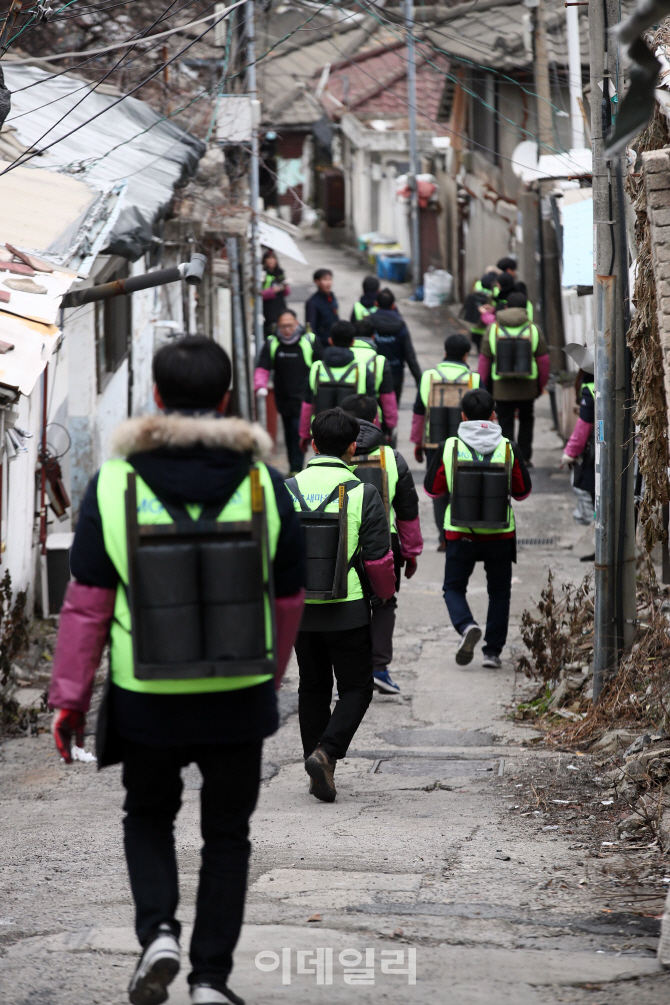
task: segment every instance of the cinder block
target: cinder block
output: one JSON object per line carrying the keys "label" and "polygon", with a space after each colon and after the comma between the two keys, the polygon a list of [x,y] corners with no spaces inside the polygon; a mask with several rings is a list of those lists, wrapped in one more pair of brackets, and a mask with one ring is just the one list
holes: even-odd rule
{"label": "cinder block", "polygon": [[670,188],[666,189],[648,191],[647,199],[648,213],[650,209],[655,217],[655,211],[663,208],[670,207]]}
{"label": "cinder block", "polygon": [[670,208],[665,208],[663,209],[651,210],[650,215],[653,227],[665,227],[670,226]]}
{"label": "cinder block", "polygon": [[662,297],[659,302],[659,305],[661,313],[670,315],[670,297]]}
{"label": "cinder block", "polygon": [[655,190],[670,188],[670,167],[668,173],[664,172],[660,172],[656,174],[645,173],[645,186],[648,192]]}
{"label": "cinder block", "polygon": [[656,263],[670,263],[670,242],[664,244],[656,242],[653,248],[653,254],[654,266],[656,269]]}
{"label": "cinder block", "polygon": [[661,149],[662,150],[649,151],[642,154],[643,167],[645,172],[656,173],[663,171],[670,171],[670,156],[667,150]]}
{"label": "cinder block", "polygon": [[670,281],[667,279],[659,279],[657,276],[657,294],[662,298],[670,298]]}

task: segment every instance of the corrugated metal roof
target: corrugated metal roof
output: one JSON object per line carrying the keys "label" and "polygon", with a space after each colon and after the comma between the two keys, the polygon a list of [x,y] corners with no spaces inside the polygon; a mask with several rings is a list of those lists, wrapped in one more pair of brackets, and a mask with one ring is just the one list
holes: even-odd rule
{"label": "corrugated metal roof", "polygon": [[[130,96],[119,101],[113,95],[97,93],[89,83],[67,75],[54,77],[42,69],[26,65],[13,65],[10,61],[3,61],[6,82],[12,93],[12,108],[6,122],[15,129],[17,138],[28,147],[46,147],[56,139],[63,138],[39,158],[39,167],[76,177],[101,192],[107,192],[127,180],[123,198],[103,251],[136,259],[149,247],[154,223],[171,202],[175,186],[192,175],[205,149],[204,144],[175,124],[165,120],[147,104]],[[80,126],[70,137],[65,135]]]}

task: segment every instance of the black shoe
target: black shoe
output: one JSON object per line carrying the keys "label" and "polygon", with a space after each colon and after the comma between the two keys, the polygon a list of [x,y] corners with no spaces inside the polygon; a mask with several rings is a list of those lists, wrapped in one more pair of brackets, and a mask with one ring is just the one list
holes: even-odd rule
{"label": "black shoe", "polygon": [[312,794],[322,801],[329,802],[334,802],[337,794],[334,782],[334,772],[336,765],[335,759],[331,758],[321,747],[317,747],[305,762],[305,769],[313,781],[313,785],[311,789]]}
{"label": "black shoe", "polygon": [[580,557],[580,562],[591,562],[595,561],[595,553],[591,554]]}
{"label": "black shoe", "polygon": [[128,988],[131,1005],[162,1005],[168,998],[167,988],[175,978],[180,968],[180,948],[176,937],[168,926],[164,925],[159,930],[155,937],[145,948]]}

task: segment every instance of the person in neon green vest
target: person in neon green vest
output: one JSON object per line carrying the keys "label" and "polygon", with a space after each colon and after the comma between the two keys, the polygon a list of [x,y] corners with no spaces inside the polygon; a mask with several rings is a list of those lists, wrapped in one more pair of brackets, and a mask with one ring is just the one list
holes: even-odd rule
{"label": "person in neon green vest", "polygon": [[[136,930],[143,952],[128,989],[131,1005],[164,1002],[180,964],[177,867],[172,826],[181,803],[181,768],[195,761],[203,777],[201,804],[202,867],[190,954],[192,968],[189,979],[193,1005],[241,1000],[228,988],[233,953],[242,924],[249,853],[248,831],[259,788],[263,739],[278,729],[276,693],[302,618],[305,576],[304,536],[280,474],[263,462],[272,445],[265,431],[240,419],[221,417],[228,406],[231,364],[224,350],[210,339],[191,336],[163,346],[154,357],[155,400],[160,413],[125,421],[113,438],[116,458],[105,462],[84,496],[71,553],[72,576],[61,613],[49,696],[56,746],[64,761],[72,762],[71,741],[82,743],[95,672],[110,633],[110,678],[98,719],[97,752],[99,767],[123,761],[125,851],[136,912]],[[216,623],[208,606],[217,600],[196,565],[184,565],[184,553],[192,556],[194,545],[168,543],[200,521],[247,523],[264,515],[263,556],[254,567],[254,592],[262,584],[262,599],[246,606],[239,565],[244,553],[237,551],[234,613],[243,633],[246,610],[264,618],[263,658],[229,675],[223,662],[199,662]],[[131,586],[128,553],[126,495],[135,486],[138,529],[168,532],[157,550],[165,574],[149,582],[163,630],[135,634],[139,608],[130,609],[142,567],[137,561]],[[187,627],[192,631],[192,656],[171,655],[184,644]],[[155,653],[162,645],[168,656],[147,669],[147,647]],[[233,651],[239,643],[228,635],[226,643]],[[218,565],[218,590],[226,568]],[[193,569],[188,598],[182,595]]]}
{"label": "person in neon green vest", "polygon": [[[521,501],[531,493],[532,484],[519,447],[504,437],[496,419],[493,398],[485,389],[480,388],[467,392],[462,399],[462,418],[457,437],[447,438],[442,451],[436,451],[424,481],[424,487],[429,497],[446,497],[444,528],[447,541],[444,587],[444,596],[451,621],[462,638],[456,653],[456,664],[464,666],[470,663],[482,633],[472,614],[466,598],[468,582],[477,561],[482,561],[486,572],[489,603],[486,624],[483,667],[498,668],[503,664],[500,657],[507,638],[511,592],[512,564],[516,561],[515,520],[510,498]],[[495,527],[468,526],[468,521],[451,517],[454,498],[454,453],[456,449],[459,465],[472,465],[476,469],[494,464],[506,465],[508,483],[502,521],[497,521]],[[477,491],[470,481],[469,509],[482,502],[486,478],[482,475]]]}
{"label": "person in neon green vest", "polygon": [[377,310],[376,299],[376,295],[380,288],[380,281],[375,275],[369,275],[364,278],[363,283],[363,292],[360,300],[355,303],[351,313],[350,319],[352,323],[359,321],[373,313]]}
{"label": "person in neon green vest", "polygon": [[[414,405],[410,440],[414,445],[414,455],[418,463],[423,463],[424,457],[429,468],[436,449],[427,448],[423,445],[431,442],[429,425],[426,418],[431,383],[431,379],[453,382],[472,388],[478,387],[480,382],[479,374],[471,372],[468,361],[472,343],[466,334],[456,332],[447,336],[444,343],[445,358],[434,367],[423,372]],[[434,515],[438,533],[438,551],[442,552],[446,550],[443,527],[446,503],[443,498],[435,498],[433,502]]]}
{"label": "person in neon green vest", "polygon": [[[396,594],[399,589],[403,565],[406,579],[410,579],[416,571],[418,558],[424,546],[420,528],[418,498],[412,474],[405,459],[399,451],[386,444],[386,437],[377,423],[377,407],[374,398],[353,394],[342,403],[343,410],[357,417],[361,428],[356,443],[356,457],[359,463],[377,459],[382,461],[387,479],[391,537],[396,579]],[[393,659],[393,641],[397,604],[397,595],[385,601],[372,597],[372,617],[371,621],[374,687],[381,693],[400,694],[400,686],[390,677],[389,666]],[[363,469],[357,469],[357,477],[364,477]]]}
{"label": "person in neon green vest", "polygon": [[[336,513],[343,508],[342,500],[347,497],[346,524],[346,594],[336,599],[321,599],[310,596],[311,562],[321,562],[321,556],[308,555],[307,587],[308,591],[304,614],[295,648],[300,675],[299,694],[299,718],[306,770],[311,779],[310,793],[324,802],[333,802],[336,797],[334,774],[337,760],[344,757],[371,701],[373,690],[373,671],[370,620],[369,590],[382,600],[391,599],[395,590],[395,575],[388,523],[382,501],[376,488],[359,480],[354,474],[353,459],[360,430],[359,421],[338,407],[320,412],[314,419],[312,444],[316,455],[309,462],[306,469],[287,481],[286,486],[293,497],[296,511],[313,511],[322,506],[325,513]],[[333,673],[337,684],[339,698],[331,714]]]}
{"label": "person in neon green vest", "polygon": [[[507,299],[506,305],[496,313],[496,320],[490,327],[487,337],[482,344],[478,367],[482,385],[487,386],[491,383],[497,413],[504,435],[511,440],[517,439],[526,463],[531,466],[534,419],[534,400],[541,395],[548,380],[550,371],[550,357],[545,339],[538,326],[529,320],[526,308],[527,296],[520,292],[512,292]],[[524,339],[530,343],[530,364],[528,372],[524,374],[499,373],[497,357],[498,339],[502,338]],[[518,414],[518,438],[514,436],[515,418]]]}

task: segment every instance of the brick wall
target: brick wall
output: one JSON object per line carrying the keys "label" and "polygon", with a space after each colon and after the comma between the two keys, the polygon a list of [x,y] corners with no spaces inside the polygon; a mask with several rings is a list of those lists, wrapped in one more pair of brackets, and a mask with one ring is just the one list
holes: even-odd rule
{"label": "brick wall", "polygon": [[652,261],[656,290],[658,328],[663,360],[665,394],[668,405],[670,425],[670,148],[646,152],[642,154],[644,181],[651,240]]}

